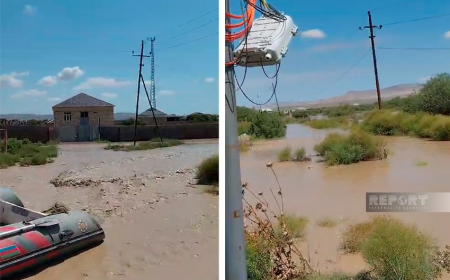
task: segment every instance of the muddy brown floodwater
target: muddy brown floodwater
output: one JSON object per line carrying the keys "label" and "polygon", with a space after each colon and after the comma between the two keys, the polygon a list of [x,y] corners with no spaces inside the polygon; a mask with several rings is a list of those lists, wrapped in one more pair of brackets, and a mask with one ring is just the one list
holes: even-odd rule
{"label": "muddy brown floodwater", "polygon": [[[105,243],[27,278],[29,280],[92,280],[115,279],[140,280],[145,279],[185,279],[189,280],[208,279],[218,279],[218,198],[202,192],[202,188],[194,185],[195,167],[205,158],[218,152],[217,140],[208,140],[200,142],[192,141],[185,145],[175,147],[145,151],[127,152],[104,151],[104,144],[60,144],[60,154],[54,163],[43,166],[21,168],[17,167],[0,170],[0,186],[11,186],[27,207],[41,211],[56,202],[64,203],[72,209],[82,209],[91,213],[99,219],[106,233]],[[62,173],[64,186],[56,187],[48,182]]]}
{"label": "muddy brown floodwater", "polygon": [[[387,160],[360,163],[344,166],[326,167],[321,163],[315,161],[299,163],[276,163],[279,151],[288,144],[293,149],[304,146],[309,154],[314,154],[313,148],[329,131],[311,129],[300,125],[288,125],[286,139],[280,140],[256,142],[251,151],[241,155],[241,165],[242,181],[247,183],[254,192],[263,192],[273,209],[277,209],[270,193],[270,188],[277,189],[276,181],[271,171],[266,168],[265,163],[272,162],[283,191],[285,213],[302,215],[310,219],[306,240],[301,246],[304,256],[311,258],[311,265],[319,271],[328,272],[339,270],[350,273],[355,273],[367,267],[360,255],[338,255],[339,235],[341,230],[350,224],[368,219],[369,214],[365,212],[365,192],[450,192],[449,175],[450,143],[428,141],[412,138],[394,137],[386,138],[392,154]],[[415,223],[421,231],[429,234],[437,239],[440,245],[450,244],[450,213],[396,213],[392,215],[408,223]],[[316,221],[323,218],[330,218],[339,222],[335,228],[325,228],[316,226]],[[445,275],[443,279],[450,280],[450,275]]]}

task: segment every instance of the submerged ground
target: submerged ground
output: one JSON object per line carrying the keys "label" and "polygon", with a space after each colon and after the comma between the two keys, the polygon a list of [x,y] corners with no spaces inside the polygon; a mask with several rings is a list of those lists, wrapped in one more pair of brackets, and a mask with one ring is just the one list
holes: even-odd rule
{"label": "submerged ground", "polygon": [[[305,146],[308,154],[314,154],[313,147],[330,131],[310,129],[301,125],[288,125],[286,139],[256,142],[249,152],[241,154],[241,168],[242,180],[255,192],[263,192],[270,205],[276,210],[276,205],[270,193],[270,188],[278,189],[274,176],[266,167],[266,163],[274,161],[274,168],[283,190],[285,213],[305,216],[310,220],[305,241],[300,244],[304,255],[309,259],[314,269],[323,272],[330,272],[338,270],[350,273],[358,272],[367,267],[360,255],[338,255],[338,249],[340,232],[348,225],[368,218],[369,214],[365,212],[365,192],[450,192],[448,163],[450,158],[450,142],[436,142],[403,137],[394,137],[386,138],[391,154],[387,160],[359,163],[346,166],[326,167],[314,159],[310,162],[290,162],[276,163],[279,151],[287,145],[294,149]],[[440,245],[450,244],[450,213],[397,213],[393,215],[408,223],[415,223],[420,230],[436,238]],[[316,225],[317,221],[326,218],[332,219],[338,224],[333,227],[321,227]],[[450,275],[445,275],[443,279],[450,279]]]}
{"label": "submerged ground", "polygon": [[[217,141],[192,142],[181,146],[146,151],[128,152],[119,152],[107,151],[103,149],[104,144],[68,144],[60,145],[60,154],[54,163],[35,167],[16,167],[0,170],[0,185],[12,187],[27,207],[40,211],[47,208],[56,202],[64,203],[72,209],[83,209],[95,215],[101,222],[106,234],[105,242],[99,246],[31,276],[25,279],[34,280],[61,279],[70,280],[89,279],[93,280],[114,279],[140,280],[149,278],[154,279],[218,279],[218,198],[204,193],[200,187],[193,185],[195,173],[194,168],[205,158],[217,153],[218,149]],[[69,183],[56,187],[48,182],[62,173],[61,179]]]}

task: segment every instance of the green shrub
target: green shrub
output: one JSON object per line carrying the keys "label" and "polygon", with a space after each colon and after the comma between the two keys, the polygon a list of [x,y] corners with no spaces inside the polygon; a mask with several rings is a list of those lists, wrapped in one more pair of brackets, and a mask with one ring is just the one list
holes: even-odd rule
{"label": "green shrub", "polygon": [[279,152],[278,157],[278,161],[283,162],[287,161],[291,161],[292,159],[291,154],[292,150],[290,146],[286,146]]}
{"label": "green shrub", "polygon": [[379,110],[368,113],[361,125],[361,129],[377,135],[405,135],[414,136],[422,138],[430,138],[439,141],[450,141],[450,116],[436,115],[432,115],[421,112],[415,114],[411,114],[400,112],[395,113],[390,110]]}
{"label": "green shrub", "polygon": [[304,119],[309,118],[310,115],[309,115],[308,111],[304,110],[297,110],[293,111],[291,115],[293,115],[291,116],[297,119]]}
{"label": "green shrub", "polygon": [[388,151],[385,144],[382,140],[361,131],[357,130],[353,131],[347,136],[335,133],[330,134],[319,144],[315,146],[315,150],[322,156],[324,157],[327,164],[329,165],[350,164],[362,161],[379,160],[384,159],[388,156]]}
{"label": "green shrub", "polygon": [[[283,221],[286,227],[286,230],[290,233],[291,237],[296,238],[301,238],[305,237],[306,233],[306,229],[309,222],[307,218],[306,217],[289,214],[283,216]],[[282,232],[281,228],[278,227],[276,230],[279,237],[281,238],[282,236]]]}
{"label": "green shrub", "polygon": [[419,100],[419,108],[423,111],[432,114],[450,115],[450,73],[443,73],[436,75],[427,81],[423,88],[420,91],[418,96]]}
{"label": "green shrub", "polygon": [[239,122],[238,123],[238,135],[245,134],[243,133],[248,134],[249,134],[250,122],[246,121],[241,121]]}
{"label": "green shrub", "polygon": [[260,240],[251,242],[247,241],[245,250],[246,252],[246,256],[247,280],[272,280],[271,276],[271,272],[273,267],[271,260],[271,249],[268,243],[265,240],[261,239]]}
{"label": "green shrub", "polygon": [[196,176],[198,180],[198,184],[210,185],[214,185],[218,184],[219,180],[219,157],[218,155],[214,155],[202,161],[198,167]]}
{"label": "green shrub", "polygon": [[285,136],[285,124],[282,117],[277,114],[275,114],[268,112],[263,112],[261,113],[256,113],[253,117],[249,129],[249,133],[257,138],[262,139],[266,139],[279,138]]}
{"label": "green shrub", "polygon": [[433,258],[438,250],[432,239],[418,231],[415,227],[406,225],[398,220],[391,219],[376,225],[361,245],[361,251],[363,256],[366,261],[373,269],[372,271],[379,277],[386,280],[436,279],[437,268],[433,262]]}
{"label": "green shrub", "polygon": [[306,155],[306,149],[304,147],[300,147],[302,148],[298,148],[295,152],[294,159],[294,161],[303,161],[301,160],[305,159]]}
{"label": "green shrub", "polygon": [[358,223],[351,225],[344,230],[342,234],[342,240],[341,238],[340,248],[343,252],[348,253],[355,253],[360,252],[362,244],[367,238],[371,232],[373,232],[374,228],[378,226],[378,225],[382,225],[390,222],[392,218],[388,216],[380,215],[382,216],[372,216],[369,220]]}
{"label": "green shrub", "polygon": [[318,129],[341,128],[345,129],[349,127],[350,122],[348,118],[349,117],[333,117],[335,118],[322,119],[307,121],[305,124],[313,128]]}
{"label": "green shrub", "polygon": [[41,165],[53,162],[52,158],[56,158],[58,155],[58,150],[56,145],[52,144],[33,143],[27,139],[20,140],[13,138],[9,138],[7,146],[7,153],[4,152],[3,146],[0,155],[0,168],[5,168],[16,165],[18,163],[22,166],[37,165]]}
{"label": "green shrub", "polygon": [[163,143],[158,137],[157,139],[153,139],[149,141],[147,141],[137,142],[137,146],[127,144],[109,143],[104,148],[105,150],[122,151],[138,151],[154,149],[158,148],[171,147],[181,145],[183,144],[183,142],[179,140],[173,139],[163,139]]}

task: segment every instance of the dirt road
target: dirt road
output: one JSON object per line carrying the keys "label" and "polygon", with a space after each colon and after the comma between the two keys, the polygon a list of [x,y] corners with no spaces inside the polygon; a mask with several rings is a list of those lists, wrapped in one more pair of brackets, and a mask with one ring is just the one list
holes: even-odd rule
{"label": "dirt road", "polygon": [[[41,211],[56,202],[64,203],[72,209],[83,209],[98,217],[106,233],[105,242],[101,245],[27,278],[31,280],[77,280],[81,279],[92,280],[115,279],[139,280],[144,279],[198,279],[218,279],[218,198],[201,192],[201,187],[189,184],[194,182],[195,168],[203,159],[218,152],[217,141],[210,140],[174,147],[147,151],[127,152],[104,151],[102,144],[70,144],[60,145],[60,155],[53,164],[42,166],[21,168],[17,167],[0,170],[0,185],[12,187],[27,207]],[[59,176],[61,186],[56,187],[49,182]]]}

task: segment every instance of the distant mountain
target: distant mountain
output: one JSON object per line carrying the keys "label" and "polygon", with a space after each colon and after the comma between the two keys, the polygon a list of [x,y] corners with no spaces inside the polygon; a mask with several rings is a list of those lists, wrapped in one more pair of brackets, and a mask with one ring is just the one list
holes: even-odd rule
{"label": "distant mountain", "polygon": [[[287,109],[292,109],[300,107],[308,108],[321,107],[328,107],[355,103],[362,104],[372,103],[377,101],[377,96],[375,88],[370,90],[354,91],[348,91],[343,95],[319,100],[310,102],[287,102],[279,103],[280,108]],[[412,94],[414,91],[418,92],[423,86],[423,84],[402,84],[381,89],[381,96],[383,100],[388,100],[397,97],[405,97]],[[276,104],[271,104],[270,108],[274,109],[276,108]]]}

